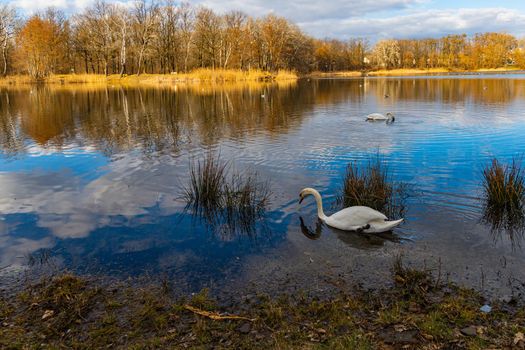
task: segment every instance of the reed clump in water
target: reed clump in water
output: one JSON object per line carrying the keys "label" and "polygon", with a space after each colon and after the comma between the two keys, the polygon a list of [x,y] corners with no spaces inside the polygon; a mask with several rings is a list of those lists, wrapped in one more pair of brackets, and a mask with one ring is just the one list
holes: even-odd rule
{"label": "reed clump in water", "polygon": [[232,170],[227,162],[220,161],[220,157],[209,153],[203,161],[193,162],[190,167],[190,183],[185,189],[186,208],[192,210],[193,214],[204,219],[214,227],[221,227],[222,234],[232,234],[238,232],[250,235],[254,235],[256,222],[264,217],[270,200],[271,192],[269,183],[260,180],[258,174],[252,172],[240,173]]}
{"label": "reed clump in water", "polygon": [[484,209],[484,221],[491,224],[493,231],[500,231],[504,230],[508,232],[512,241],[515,237],[515,233],[523,235],[525,224],[525,172],[520,161],[514,158],[510,164],[503,164],[496,159],[493,159],[490,165],[486,166],[483,171]]}
{"label": "reed clump in water", "polygon": [[203,162],[199,161],[192,163],[190,167],[190,183],[185,189],[185,197],[188,207],[192,207],[195,212],[200,214],[209,213],[215,213],[216,209],[222,207],[223,203],[223,193],[227,169],[227,163],[221,163],[219,157],[216,157],[209,153]]}
{"label": "reed clump in water", "polygon": [[395,219],[402,218],[406,210],[406,200],[408,197],[408,184],[400,182],[394,182],[387,166],[383,164],[381,159],[379,157],[368,161],[363,167],[354,162],[348,164],[340,193],[337,199],[337,203],[345,207],[354,206],[366,206],[372,208],[381,212],[391,219]]}

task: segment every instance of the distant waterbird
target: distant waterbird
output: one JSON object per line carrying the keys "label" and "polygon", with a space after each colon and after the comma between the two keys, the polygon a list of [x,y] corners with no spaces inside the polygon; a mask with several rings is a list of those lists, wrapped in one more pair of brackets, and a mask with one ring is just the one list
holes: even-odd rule
{"label": "distant waterbird", "polygon": [[319,220],[320,219],[329,226],[346,231],[353,231],[367,233],[379,233],[389,231],[401,224],[404,219],[389,221],[387,217],[380,212],[365,206],[354,206],[343,209],[335,213],[330,216],[326,216],[323,210],[322,198],[319,192],[312,188],[305,188],[300,193],[300,203],[309,195],[313,195],[316,201]]}
{"label": "distant waterbird", "polygon": [[369,121],[386,121],[387,123],[391,123],[395,121],[395,116],[391,113],[389,112],[384,115],[380,113],[373,113],[366,116],[366,120]]}

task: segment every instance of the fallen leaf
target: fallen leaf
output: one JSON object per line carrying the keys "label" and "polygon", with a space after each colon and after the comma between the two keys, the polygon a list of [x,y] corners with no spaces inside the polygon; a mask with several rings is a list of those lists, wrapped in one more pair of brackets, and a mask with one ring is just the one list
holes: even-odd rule
{"label": "fallen leaf", "polygon": [[521,341],[525,341],[525,337],[523,333],[522,332],[518,332],[517,334],[516,332],[513,342],[513,344],[516,345]]}
{"label": "fallen leaf", "polygon": [[54,311],[52,310],[45,310],[45,311],[42,317],[42,320],[45,320],[53,316],[54,315]]}

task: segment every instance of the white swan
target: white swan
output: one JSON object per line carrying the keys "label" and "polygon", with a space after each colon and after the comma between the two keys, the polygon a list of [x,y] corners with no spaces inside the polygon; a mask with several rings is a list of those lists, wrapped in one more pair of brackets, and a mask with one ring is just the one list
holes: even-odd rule
{"label": "white swan", "polygon": [[354,206],[343,209],[335,213],[330,216],[326,216],[323,211],[322,198],[319,192],[312,188],[305,188],[300,193],[300,204],[307,195],[314,195],[317,205],[318,217],[329,226],[342,230],[349,231],[355,231],[367,233],[378,233],[392,230],[394,228],[403,222],[403,219],[393,221],[389,221],[385,215],[371,208],[363,206]]}
{"label": "white swan", "polygon": [[369,121],[381,121],[385,120],[389,122],[391,122],[395,121],[395,116],[391,113],[389,112],[384,115],[380,113],[374,113],[367,115],[366,120]]}

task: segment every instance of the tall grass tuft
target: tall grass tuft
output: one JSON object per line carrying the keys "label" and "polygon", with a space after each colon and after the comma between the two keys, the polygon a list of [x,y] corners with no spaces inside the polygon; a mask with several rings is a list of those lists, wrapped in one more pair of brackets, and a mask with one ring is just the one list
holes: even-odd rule
{"label": "tall grass tuft", "polygon": [[515,159],[508,165],[501,164],[497,159],[493,159],[492,163],[483,170],[483,186],[485,191],[486,205],[490,207],[513,212],[519,212],[523,211],[525,200],[525,173],[520,162]]}
{"label": "tall grass tuft", "polygon": [[264,217],[270,200],[271,192],[269,183],[261,181],[257,173],[250,172],[242,173],[232,171],[229,164],[220,160],[220,157],[209,153],[203,161],[193,162],[190,167],[190,181],[184,192],[184,197],[187,203],[186,208],[191,210],[194,215],[203,219],[214,228],[220,228],[220,233],[229,236],[239,233],[251,236],[256,234],[256,223]]}
{"label": "tall grass tuft", "polygon": [[350,163],[347,167],[342,186],[337,200],[337,204],[347,207],[352,206],[368,206],[383,213],[391,219],[398,219],[403,217],[406,210],[406,200],[408,197],[408,185],[401,182],[394,182],[387,166],[383,164],[381,159],[378,157],[368,161],[366,165],[361,166],[354,162]]}
{"label": "tall grass tuft", "polygon": [[269,183],[259,181],[257,173],[248,173],[243,176],[235,172],[232,176],[230,181],[225,183],[224,194],[224,208],[226,221],[229,227],[237,225],[240,230],[248,234],[252,235],[256,232],[253,231],[254,227],[253,223],[264,216],[267,206],[268,206],[271,193]]}
{"label": "tall grass tuft", "polygon": [[215,157],[212,153],[208,153],[204,161],[198,161],[191,164],[190,171],[190,182],[189,186],[185,188],[185,198],[188,205],[192,207],[193,211],[201,215],[208,213],[212,214],[216,213],[217,208],[222,208],[223,202],[224,186],[228,164],[220,162],[219,156]]}
{"label": "tall grass tuft", "polygon": [[520,160],[514,158],[510,164],[503,164],[496,159],[492,160],[491,164],[486,166],[483,170],[484,211],[483,220],[491,225],[493,231],[507,231],[513,243],[517,235],[523,236],[525,229],[525,173]]}

